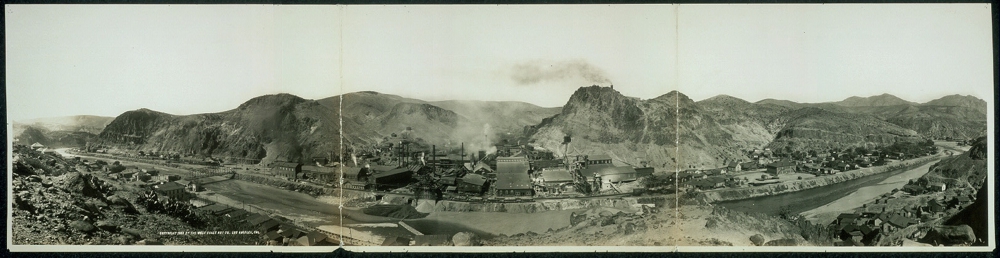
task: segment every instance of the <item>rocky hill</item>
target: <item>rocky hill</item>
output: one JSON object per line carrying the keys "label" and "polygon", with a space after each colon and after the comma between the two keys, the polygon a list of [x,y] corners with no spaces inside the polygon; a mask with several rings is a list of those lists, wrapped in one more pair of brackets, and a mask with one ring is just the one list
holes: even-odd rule
{"label": "rocky hill", "polygon": [[15,136],[14,144],[20,144],[29,145],[37,142],[46,146],[53,147],[81,147],[85,146],[86,142],[90,141],[100,133],[106,125],[110,123],[114,118],[108,117],[84,115],[74,116],[58,117],[35,119],[23,121],[14,121],[12,124],[12,130],[11,134]]}
{"label": "rocky hill", "polygon": [[893,95],[887,94],[880,95],[868,97],[863,97],[853,96],[846,99],[838,102],[834,102],[834,104],[850,107],[881,107],[886,106],[909,105],[913,105],[917,103],[915,103],[904,100]]}
{"label": "rocky hill", "polygon": [[215,157],[234,161],[261,160],[268,162],[276,160],[302,160],[314,157],[331,157],[339,152],[339,141],[333,140],[339,137],[339,119],[336,111],[318,103],[287,94],[259,96],[246,102],[235,109],[218,113],[177,116],[145,109],[125,112],[108,125],[91,147],[108,147],[122,149],[174,153]]}
{"label": "rocky hill", "polygon": [[49,131],[49,129],[32,126],[25,126],[15,138],[14,144],[30,145],[35,143],[39,143],[47,147],[57,148],[66,147],[78,148],[86,146],[86,143],[95,139],[96,135],[88,132],[80,131],[67,131],[63,130],[57,131]]}
{"label": "rocky hill", "polygon": [[343,107],[344,121],[345,143],[354,146],[365,146],[378,142],[394,133],[399,134],[406,132],[428,144],[438,145],[439,150],[456,148],[464,142],[467,150],[489,150],[499,134],[522,134],[525,126],[538,124],[545,118],[559,112],[560,108],[545,108],[522,102],[506,101],[439,101],[431,102],[375,92],[367,91],[346,94],[317,101],[327,107]]}
{"label": "rocky hill", "polygon": [[[561,113],[546,119],[529,133],[531,140],[548,149],[559,149],[565,134],[574,137],[569,154],[609,154],[621,162],[630,163],[646,160],[656,167],[669,170],[691,167],[717,167],[734,160],[745,160],[743,152],[749,149],[767,147],[778,150],[800,150],[835,147],[855,147],[867,144],[886,145],[899,141],[926,140],[920,130],[913,129],[929,123],[949,123],[944,114],[926,118],[929,122],[910,124],[901,122],[905,117],[897,110],[913,108],[923,114],[931,113],[929,106],[914,104],[887,94],[866,98],[850,98],[841,102],[812,104],[770,99],[752,103],[730,96],[722,95],[695,102],[683,94],[675,91],[647,100],[624,96],[610,88],[593,86],[581,88],[571,96]],[[968,125],[950,122],[950,126],[963,130],[986,125],[970,119]],[[951,119],[964,119],[969,116],[951,115]]]}
{"label": "rocky hill", "polygon": [[501,133],[521,133],[525,126],[539,123],[544,118],[558,112],[558,108],[544,108],[521,102],[451,101],[430,102],[374,92],[357,92],[318,100],[308,100],[289,94],[266,95],[252,99],[231,110],[223,112],[180,116],[144,109],[125,112],[114,119],[91,144],[91,148],[107,147],[124,150],[175,153],[184,155],[207,156],[235,161],[264,162],[279,160],[305,161],[317,156],[335,159],[340,151],[341,126],[343,126],[343,141],[346,146],[370,146],[393,134],[407,133],[425,143],[438,145],[439,149],[456,148],[464,141],[468,151],[486,149],[493,144],[490,139]]}
{"label": "rocky hill", "polygon": [[101,132],[105,126],[112,121],[115,117],[110,117],[86,115],[80,115],[76,116],[55,117],[34,119],[22,121],[13,121],[13,135],[19,135],[25,128],[32,127],[49,131],[86,132],[92,134],[97,134]]}
{"label": "rocky hill", "polygon": [[923,103],[910,102],[889,94],[883,94],[878,96],[864,97],[850,97],[839,102],[817,103],[800,103],[784,100],[767,99],[757,102],[757,104],[772,104],[794,109],[810,107],[822,109],[835,113],[843,113],[866,114],[898,126],[915,131],[923,136],[931,138],[942,138],[969,139],[984,134],[986,129],[986,101],[972,96],[950,95]]}
{"label": "rocky hill", "polygon": [[987,163],[988,143],[986,137],[979,137],[975,142],[970,150],[965,153],[945,158],[931,167],[928,173],[921,177],[932,183],[943,182],[952,185],[969,186],[974,189],[978,189],[984,184],[988,174],[987,167]]}

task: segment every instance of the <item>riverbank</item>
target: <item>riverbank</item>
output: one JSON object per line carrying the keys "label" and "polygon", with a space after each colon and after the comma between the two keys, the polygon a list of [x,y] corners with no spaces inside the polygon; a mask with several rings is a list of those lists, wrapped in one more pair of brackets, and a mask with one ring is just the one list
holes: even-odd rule
{"label": "riverbank", "polygon": [[712,203],[743,200],[760,197],[777,195],[805,190],[830,185],[836,184],[883,173],[911,169],[911,168],[921,166],[940,159],[942,156],[937,155],[902,161],[887,166],[865,168],[839,173],[838,174],[807,179],[753,187],[735,188],[704,192],[700,193],[700,198],[706,202]]}
{"label": "riverbank", "polygon": [[[575,210],[593,208],[606,208],[629,209],[633,208],[639,201],[642,197],[615,197],[611,198],[587,198],[544,200],[537,200],[533,202],[515,203],[485,203],[441,200],[435,203],[430,207],[425,208],[429,213],[446,212],[494,212],[517,213],[536,213],[552,211]],[[388,194],[382,198],[382,204],[404,205],[408,205],[413,198],[409,196]]]}
{"label": "riverbank", "polygon": [[926,174],[934,163],[927,163],[923,165],[890,177],[882,181],[875,185],[863,187],[841,198],[827,204],[805,212],[799,213],[808,220],[814,223],[826,223],[836,218],[840,213],[860,207],[865,204],[894,189],[900,188],[912,179],[920,178],[922,175]]}

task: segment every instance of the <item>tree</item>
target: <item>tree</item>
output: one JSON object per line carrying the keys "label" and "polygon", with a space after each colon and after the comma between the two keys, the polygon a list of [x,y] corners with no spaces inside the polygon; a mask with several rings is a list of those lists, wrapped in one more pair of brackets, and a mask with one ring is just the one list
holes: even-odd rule
{"label": "tree", "polygon": [[812,157],[816,157],[818,155],[817,151],[813,150],[809,150],[808,153],[809,156]]}

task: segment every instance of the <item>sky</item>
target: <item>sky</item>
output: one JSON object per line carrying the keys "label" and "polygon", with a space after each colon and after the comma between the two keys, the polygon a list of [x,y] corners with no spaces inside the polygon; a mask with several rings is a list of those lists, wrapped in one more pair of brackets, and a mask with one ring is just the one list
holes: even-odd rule
{"label": "sky", "polygon": [[986,4],[829,5],[615,5],[439,6],[115,5],[6,5],[7,103],[10,120],[85,114],[113,116],[132,109],[147,108],[177,115],[226,111],[256,96],[283,92],[314,100],[353,91],[376,91],[427,100],[467,99],[523,101],[546,107],[561,106],[577,88],[594,84],[612,85],[624,95],[650,99],[676,89],[696,100],[724,94],[752,101],[770,98],[807,102],[837,101],[852,96],[869,96],[889,93],[911,101],[924,102],[949,94],[973,95],[991,101],[993,87],[990,6]]}

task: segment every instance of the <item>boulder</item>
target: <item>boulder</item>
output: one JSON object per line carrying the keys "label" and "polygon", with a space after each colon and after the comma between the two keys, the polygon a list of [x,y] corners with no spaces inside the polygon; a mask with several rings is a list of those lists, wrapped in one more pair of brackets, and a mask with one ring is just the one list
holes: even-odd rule
{"label": "boulder", "polygon": [[794,239],[777,239],[779,240],[774,240],[766,242],[764,245],[767,246],[797,246],[799,242]]}
{"label": "boulder", "polygon": [[474,233],[466,232],[460,232],[455,234],[452,238],[452,242],[453,242],[455,246],[476,246],[480,245],[479,239]]}
{"label": "boulder", "polygon": [[765,238],[760,234],[756,234],[750,237],[750,241],[756,246],[762,246],[765,242]]}
{"label": "boulder", "polygon": [[116,223],[109,221],[99,221],[94,224],[98,229],[105,230],[105,231],[114,232],[118,230],[118,226]]}
{"label": "boulder", "polygon": [[141,230],[122,227],[120,228],[121,232],[122,232],[137,238],[140,239],[145,238],[143,237],[147,234],[145,232]]}
{"label": "boulder", "polygon": [[941,225],[939,226],[935,226],[928,231],[924,238],[921,239],[920,242],[936,245],[957,245],[970,244],[976,242],[976,236],[972,228],[968,225],[948,226]]}
{"label": "boulder", "polygon": [[69,192],[74,194],[78,194],[91,197],[102,197],[100,193],[90,182],[89,176],[83,175],[77,172],[71,172],[73,173],[68,173],[63,176],[60,186],[63,189]]}
{"label": "boulder", "polygon": [[599,216],[604,217],[611,217],[615,214],[609,211],[605,210],[606,211],[601,211],[599,214]]}
{"label": "boulder", "polygon": [[93,232],[93,231],[97,229],[91,223],[81,220],[76,220],[78,221],[74,221],[69,225],[72,227],[76,230],[87,233]]}

